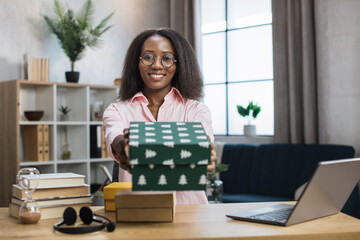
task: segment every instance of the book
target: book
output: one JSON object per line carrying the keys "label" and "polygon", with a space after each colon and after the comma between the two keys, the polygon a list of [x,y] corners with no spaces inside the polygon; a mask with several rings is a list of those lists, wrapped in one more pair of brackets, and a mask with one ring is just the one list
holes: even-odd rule
{"label": "book", "polygon": [[175,191],[133,191],[129,189],[123,189],[115,195],[115,206],[118,210],[118,208],[173,208],[176,203]]}
{"label": "book", "polygon": [[[41,215],[40,220],[48,219],[59,218],[63,217],[63,213],[66,208],[69,207],[73,207],[77,213],[84,206],[85,206],[89,207],[91,203],[89,201],[88,203],[72,204],[66,204],[57,206],[49,207],[44,207],[40,208]],[[10,202],[9,207],[9,215],[13,217],[18,218],[19,217],[19,213],[20,205],[15,204]]]}
{"label": "book", "polygon": [[[50,207],[62,205],[67,204],[74,204],[87,203],[91,202],[91,197],[92,196],[89,195],[85,196],[68,197],[62,198],[48,198],[40,199],[36,200],[38,207]],[[26,199],[20,199],[13,197],[11,199],[11,203],[18,205],[22,205],[25,200]],[[30,207],[34,205],[34,203],[30,203],[26,204],[26,207]]]}
{"label": "book", "polygon": [[101,158],[101,126],[93,125],[94,126],[90,126],[90,157],[93,158]]}
{"label": "book", "polygon": [[[32,194],[32,198],[36,200],[43,199],[56,198],[67,197],[84,196],[88,196],[89,192],[89,185],[85,184],[82,184],[84,185],[74,187],[70,187],[50,188],[36,189]],[[17,184],[13,184],[12,187],[12,196],[17,198],[20,199],[26,199],[26,195],[24,190]]]}
{"label": "book", "polygon": [[23,125],[24,141],[24,160],[27,161],[43,161],[43,126],[41,125],[25,125],[24,127]]}
{"label": "book", "polygon": [[[46,174],[40,174],[39,177],[39,182],[37,188],[37,189],[46,188],[68,187],[75,186],[80,186],[85,184],[85,179],[84,181],[85,176],[83,175],[72,173],[50,173]],[[22,177],[26,178],[29,182],[29,187],[32,188],[35,186],[37,180],[35,175],[23,175]]]}
{"label": "book", "polygon": [[174,218],[175,210],[175,208],[168,207],[166,208],[117,208],[116,211],[116,221],[119,222],[172,222]]}
{"label": "book", "polygon": [[33,81],[48,82],[49,80],[49,59],[47,58],[29,58],[26,53],[25,55],[24,53],[24,78]]}
{"label": "book", "polygon": [[41,160],[45,161],[49,161],[50,159],[50,155],[49,136],[49,125],[42,125],[43,129],[42,134],[43,132],[43,159]]}

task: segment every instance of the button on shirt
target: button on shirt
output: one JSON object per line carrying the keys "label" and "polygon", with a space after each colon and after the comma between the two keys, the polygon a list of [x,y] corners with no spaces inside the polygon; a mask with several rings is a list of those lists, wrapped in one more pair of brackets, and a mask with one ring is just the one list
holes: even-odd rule
{"label": "button on shirt", "polygon": [[[199,101],[188,99],[184,99],[178,90],[173,87],[169,93],[165,96],[164,101],[158,112],[157,121],[153,116],[148,107],[149,102],[142,92],[136,93],[130,100],[111,104],[104,112],[103,117],[103,121],[105,129],[105,139],[107,146],[108,153],[115,159],[112,154],[111,144],[117,135],[122,135],[125,128],[129,128],[131,121],[142,121],[177,122],[201,122],[206,133],[212,142],[214,139],[210,111],[206,105]],[[204,191],[177,191],[176,196],[176,200],[177,204],[205,204],[208,202]],[[132,182],[131,174],[119,167],[119,182]]]}

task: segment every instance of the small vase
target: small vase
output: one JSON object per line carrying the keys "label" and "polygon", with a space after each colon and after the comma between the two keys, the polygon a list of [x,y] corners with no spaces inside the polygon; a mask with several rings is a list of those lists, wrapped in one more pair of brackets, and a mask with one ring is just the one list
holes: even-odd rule
{"label": "small vase", "polygon": [[256,135],[256,126],[254,125],[244,125],[244,136],[253,137],[257,136]]}
{"label": "small vase", "polygon": [[211,203],[222,203],[223,197],[223,183],[221,180],[217,180],[213,181],[213,182],[209,180],[207,184],[207,191],[206,189],[208,201]]}
{"label": "small vase", "polygon": [[67,115],[62,114],[61,116],[60,114],[60,120],[63,121],[68,121],[69,119],[69,115],[65,114]]}
{"label": "small vase", "polygon": [[79,78],[79,74],[80,74],[79,72],[71,71],[69,72],[65,72],[66,80],[67,82],[76,83],[78,82]]}

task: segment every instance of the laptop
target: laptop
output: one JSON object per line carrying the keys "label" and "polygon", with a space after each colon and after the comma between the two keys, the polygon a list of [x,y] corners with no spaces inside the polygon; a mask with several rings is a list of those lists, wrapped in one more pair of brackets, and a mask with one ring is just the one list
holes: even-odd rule
{"label": "laptop", "polygon": [[360,178],[360,158],[348,159],[319,162],[316,170],[301,195],[296,205],[282,204],[275,204],[272,206],[239,212],[225,215],[228,217],[238,220],[277,225],[286,226],[338,213],[343,207]]}

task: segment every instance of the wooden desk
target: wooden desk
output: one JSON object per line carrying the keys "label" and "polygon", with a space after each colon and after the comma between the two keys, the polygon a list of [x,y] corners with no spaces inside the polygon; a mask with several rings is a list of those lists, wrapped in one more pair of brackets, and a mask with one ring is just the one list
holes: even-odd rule
{"label": "wooden desk", "polygon": [[[20,239],[24,240],[39,239],[73,239],[77,238],[82,239],[185,239],[266,239],[290,239],[295,240],[304,239],[308,240],[315,239],[331,240],[336,239],[360,239],[360,220],[341,213],[327,217],[287,227],[276,226],[238,221],[227,218],[224,214],[269,205],[273,203],[248,203],[244,204],[220,204],[198,205],[177,205],[175,221],[171,223],[117,223],[117,227],[115,231],[110,233],[105,230],[89,234],[75,235],[70,235],[54,232],[52,226],[61,219],[55,219],[43,220],[34,225],[28,225],[18,224],[17,219],[9,217],[7,208],[0,208],[0,220],[1,224],[0,233],[0,239]],[[115,220],[115,216],[114,212],[104,212],[103,207],[93,207],[94,212],[98,214],[104,214],[111,219]],[[82,221],[78,218],[78,222]]]}

